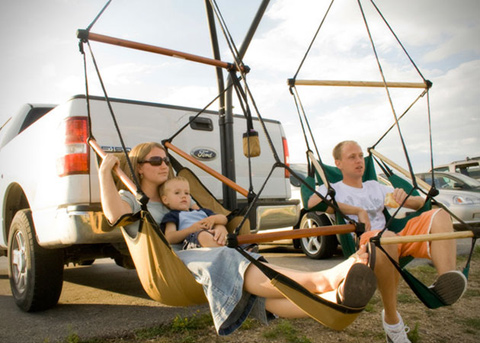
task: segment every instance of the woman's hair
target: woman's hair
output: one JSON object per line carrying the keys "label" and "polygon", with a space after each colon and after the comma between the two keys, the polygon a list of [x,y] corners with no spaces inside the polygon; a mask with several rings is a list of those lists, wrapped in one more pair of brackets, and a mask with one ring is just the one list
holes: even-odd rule
{"label": "woman's hair", "polygon": [[339,143],[335,146],[332,152],[333,158],[336,160],[340,160],[342,156],[342,151],[343,147],[347,144],[355,144],[359,146],[359,144],[355,141],[351,140],[347,140]]}
{"label": "woman's hair", "polygon": [[[140,176],[138,171],[139,161],[143,161],[146,157],[154,148],[158,148],[163,150],[167,155],[166,149],[160,143],[154,142],[149,142],[145,143],[141,143],[135,146],[129,153],[129,158],[130,158],[133,170],[134,170],[136,179],[140,181]],[[170,178],[174,175],[170,165],[169,170],[168,178]],[[128,167],[127,169],[127,174],[131,178],[131,174]]]}

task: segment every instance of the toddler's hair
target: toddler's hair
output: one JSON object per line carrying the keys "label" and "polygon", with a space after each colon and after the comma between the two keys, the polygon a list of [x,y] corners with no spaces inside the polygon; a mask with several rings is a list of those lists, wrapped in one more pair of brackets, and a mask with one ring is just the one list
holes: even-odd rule
{"label": "toddler's hair", "polygon": [[181,176],[176,176],[166,180],[160,187],[159,192],[160,197],[163,197],[161,196],[165,195],[165,190],[169,183],[173,182],[174,181],[178,181],[187,182],[188,184],[188,180],[185,178]]}

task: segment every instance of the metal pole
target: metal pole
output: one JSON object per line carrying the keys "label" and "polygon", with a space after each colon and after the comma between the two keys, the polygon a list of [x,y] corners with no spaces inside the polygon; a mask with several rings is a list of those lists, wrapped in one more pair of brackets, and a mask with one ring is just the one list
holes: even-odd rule
{"label": "metal pole", "polygon": [[[235,151],[233,139],[233,110],[232,91],[232,87],[230,87],[225,94],[226,101],[225,102],[224,136],[225,150],[225,161],[230,161],[225,167],[226,176],[235,181],[235,162],[234,153]],[[259,7],[250,27],[239,50],[239,59],[243,59],[244,56],[261,20],[265,12],[270,0],[263,0]],[[236,204],[236,193],[231,189],[224,186],[224,201],[228,198],[228,204]],[[229,87],[233,81],[229,75],[227,82]],[[236,208],[234,205],[231,209]]]}

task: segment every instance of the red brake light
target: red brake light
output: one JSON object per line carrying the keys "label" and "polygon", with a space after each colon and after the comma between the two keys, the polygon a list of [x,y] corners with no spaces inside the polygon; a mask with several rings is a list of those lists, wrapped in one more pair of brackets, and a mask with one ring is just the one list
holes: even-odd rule
{"label": "red brake light", "polygon": [[64,151],[58,159],[57,162],[57,172],[59,176],[64,176],[78,174],[89,174],[89,151],[87,143],[88,133],[87,117],[72,117],[65,120],[63,127],[62,125],[61,133],[63,136],[63,145]]}
{"label": "red brake light", "polygon": [[[287,140],[285,137],[282,137],[283,146],[284,156],[284,160],[286,165],[289,166],[289,152]],[[289,170],[285,169],[285,178],[289,178],[290,176]]]}

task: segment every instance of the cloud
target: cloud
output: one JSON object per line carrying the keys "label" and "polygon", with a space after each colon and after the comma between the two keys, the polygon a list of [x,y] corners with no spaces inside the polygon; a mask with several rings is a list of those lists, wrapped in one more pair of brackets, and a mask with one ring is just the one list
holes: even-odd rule
{"label": "cloud", "polygon": [[[480,40],[479,1],[385,0],[377,4],[385,17],[425,77],[433,81],[430,99],[435,159],[436,163],[444,163],[470,155],[479,155],[478,146],[479,119]],[[88,25],[103,5],[94,0],[70,1],[46,0],[41,3],[32,0],[9,2],[0,14],[0,28],[13,34],[6,35],[0,60],[2,77],[1,91],[6,95],[0,106],[0,123],[26,102],[60,102],[75,94],[84,92],[83,66],[75,31]],[[330,2],[314,0],[277,0],[271,2],[245,57],[245,61],[252,69],[247,78],[262,116],[282,121],[288,140],[293,161],[304,161],[306,148],[294,102],[287,85],[287,79],[293,77]],[[216,76],[212,67],[122,48],[92,43],[110,96],[183,105],[201,108],[217,94]],[[115,1],[95,25],[94,32],[211,57],[211,47],[203,2],[186,4],[178,1],[140,1]],[[299,91],[322,155],[328,158],[334,144],[344,138],[355,138],[365,147],[374,143],[393,122],[393,116],[384,91],[380,89],[352,89],[325,87],[302,87]],[[299,78],[370,80],[379,80],[378,67],[371,57],[372,53],[356,1],[336,0],[299,74]],[[416,81],[420,78],[399,48],[368,2],[362,1],[387,80]],[[427,111],[423,97],[401,122],[402,130],[418,171],[428,169],[429,149]],[[238,46],[258,6],[258,0],[247,0],[237,7],[227,0],[218,1]],[[419,93],[394,90],[392,94],[395,108],[401,114]],[[386,156],[400,156],[398,135],[394,132],[380,145]],[[93,72],[90,68],[91,94],[102,94]],[[225,44],[221,42],[222,60],[232,60]],[[236,103],[235,113],[240,112]]]}

